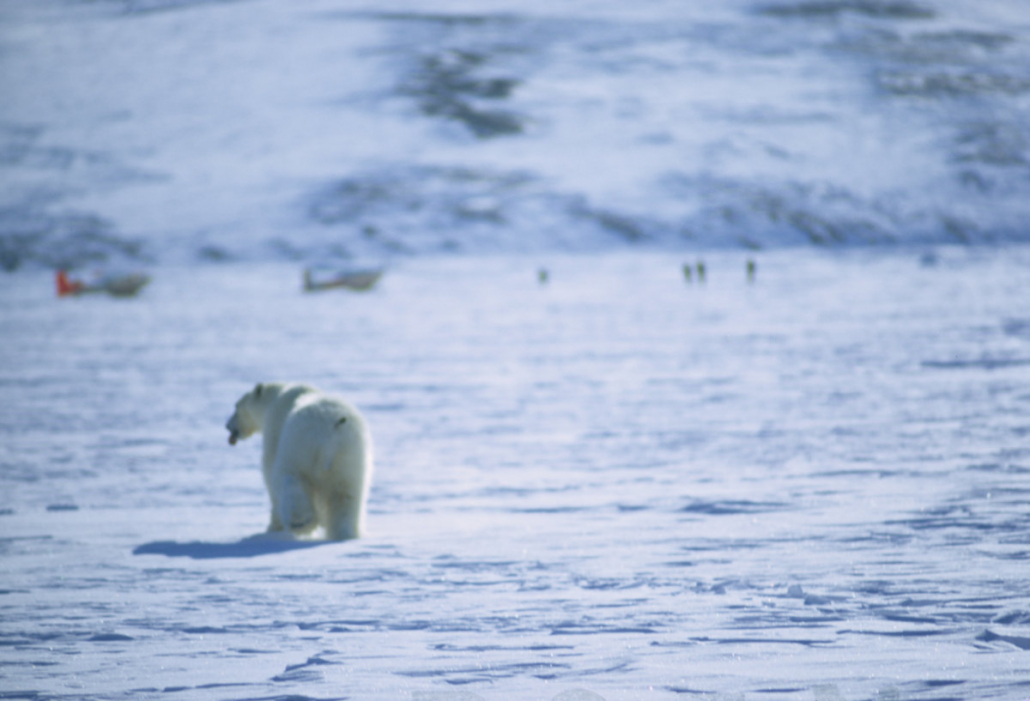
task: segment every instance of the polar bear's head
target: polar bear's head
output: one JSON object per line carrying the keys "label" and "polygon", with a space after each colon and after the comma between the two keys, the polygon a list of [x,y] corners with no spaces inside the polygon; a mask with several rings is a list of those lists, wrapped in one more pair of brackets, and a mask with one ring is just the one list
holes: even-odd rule
{"label": "polar bear's head", "polygon": [[238,439],[245,439],[261,430],[265,411],[269,401],[271,392],[267,392],[264,383],[258,383],[252,390],[245,394],[236,402],[234,414],[228,420],[226,427],[229,432],[229,444],[234,446]]}

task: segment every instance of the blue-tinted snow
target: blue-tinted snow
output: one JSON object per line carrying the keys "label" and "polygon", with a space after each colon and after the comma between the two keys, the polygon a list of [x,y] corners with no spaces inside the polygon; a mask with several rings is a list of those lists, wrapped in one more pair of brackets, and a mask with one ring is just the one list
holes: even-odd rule
{"label": "blue-tinted snow", "polygon": [[[0,638],[5,690],[24,690],[27,698],[151,698],[554,699],[682,698],[865,699],[1022,698],[1030,672],[1030,601],[1025,578],[1030,549],[1030,389],[1030,340],[1025,288],[1030,262],[1025,248],[940,250],[934,255],[785,251],[762,254],[754,283],[745,282],[744,253],[708,253],[705,284],[684,280],[680,264],[696,260],[668,254],[419,258],[395,269],[370,293],[303,294],[296,266],[278,263],[166,267],[138,299],[54,299],[44,270],[0,276],[0,386],[0,533]],[[301,378],[350,397],[370,420],[378,453],[367,538],[345,543],[269,539],[257,439],[229,447],[223,426],[236,398],[259,378]]]}
{"label": "blue-tinted snow", "polygon": [[[1023,699],[1029,692],[1030,344],[1028,213],[1030,18],[1020,0],[729,0],[717,3],[232,1],[175,0],[0,0],[0,266],[0,478],[0,697],[100,699],[556,699]],[[223,426],[236,398],[257,380],[303,380],[347,396],[369,416],[379,455],[367,537],[349,544],[269,538],[257,439],[229,448]],[[55,299],[49,268],[147,267],[154,279],[137,299]],[[388,263],[381,286],[365,294],[300,292],[302,264]]]}

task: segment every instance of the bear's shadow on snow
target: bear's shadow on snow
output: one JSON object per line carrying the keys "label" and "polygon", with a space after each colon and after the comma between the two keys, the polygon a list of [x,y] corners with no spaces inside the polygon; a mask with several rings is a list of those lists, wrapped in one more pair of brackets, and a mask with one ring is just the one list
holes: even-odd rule
{"label": "bear's shadow on snow", "polygon": [[164,555],[168,557],[185,557],[193,559],[247,558],[313,548],[340,542],[328,540],[300,540],[287,535],[262,533],[244,538],[235,542],[212,542],[194,541],[190,542],[158,541],[142,544],[133,550],[133,555]]}

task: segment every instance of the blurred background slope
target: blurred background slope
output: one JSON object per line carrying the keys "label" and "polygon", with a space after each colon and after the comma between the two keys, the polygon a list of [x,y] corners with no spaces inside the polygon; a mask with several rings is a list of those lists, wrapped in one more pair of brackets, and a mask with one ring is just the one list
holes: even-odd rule
{"label": "blurred background slope", "polygon": [[1026,239],[1030,199],[1030,16],[1021,0],[730,0],[720,3],[514,2],[417,2],[130,0],[0,0],[0,265],[77,266],[117,261],[330,260],[457,252],[594,251],[626,246],[675,248],[1004,242]]}

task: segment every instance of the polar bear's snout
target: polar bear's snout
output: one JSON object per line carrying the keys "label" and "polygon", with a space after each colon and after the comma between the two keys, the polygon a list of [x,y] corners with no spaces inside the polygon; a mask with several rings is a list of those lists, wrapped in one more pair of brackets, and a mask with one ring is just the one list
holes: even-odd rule
{"label": "polar bear's snout", "polygon": [[226,428],[230,433],[228,441],[230,445],[235,445],[240,436],[240,432],[236,424],[236,416],[234,415],[226,422]]}

